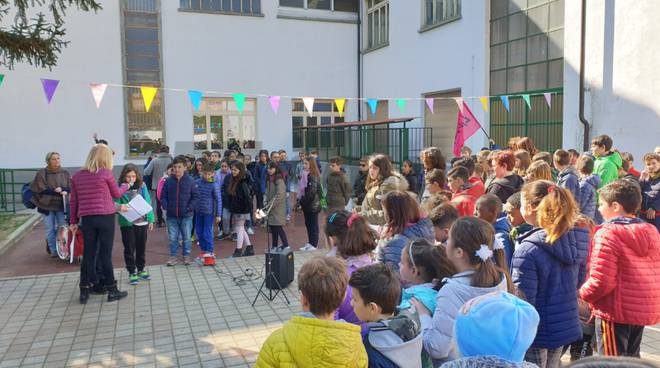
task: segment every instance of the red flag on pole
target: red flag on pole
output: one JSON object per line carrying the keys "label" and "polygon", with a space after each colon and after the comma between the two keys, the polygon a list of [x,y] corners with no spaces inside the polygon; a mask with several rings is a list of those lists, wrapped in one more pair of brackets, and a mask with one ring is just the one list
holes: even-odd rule
{"label": "red flag on pole", "polygon": [[457,127],[453,151],[454,155],[458,157],[461,153],[460,151],[466,141],[477,131],[481,128],[481,126],[477,119],[474,116],[469,108],[465,102],[463,102],[463,112],[459,109],[457,117]]}

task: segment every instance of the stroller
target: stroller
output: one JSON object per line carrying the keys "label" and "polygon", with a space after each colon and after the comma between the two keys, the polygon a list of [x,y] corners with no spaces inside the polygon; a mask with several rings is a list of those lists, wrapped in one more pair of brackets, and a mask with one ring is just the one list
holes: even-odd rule
{"label": "stroller", "polygon": [[82,263],[82,259],[84,243],[82,231],[79,230],[74,233],[69,227],[70,216],[70,208],[67,194],[63,196],[65,219],[65,225],[63,225],[58,228],[56,241],[57,249],[57,253],[60,259],[65,260],[69,260],[69,263],[73,263],[75,258],[80,263]]}

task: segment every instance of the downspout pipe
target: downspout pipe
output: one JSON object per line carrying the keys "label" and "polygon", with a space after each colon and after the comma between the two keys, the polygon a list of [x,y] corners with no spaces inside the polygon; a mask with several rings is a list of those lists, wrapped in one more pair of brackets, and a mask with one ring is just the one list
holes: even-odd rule
{"label": "downspout pipe", "polygon": [[358,8],[357,31],[357,92],[358,101],[357,99],[358,107],[358,121],[362,120],[362,114],[361,91],[362,87],[361,58],[362,56],[361,51],[362,35],[361,31],[362,17],[362,1],[358,0]]}
{"label": "downspout pipe", "polygon": [[579,86],[579,118],[584,127],[583,142],[583,151],[588,151],[590,147],[589,139],[590,131],[590,125],[584,115],[585,95],[585,54],[586,18],[586,0],[582,0],[581,9],[581,29],[580,36],[581,34],[580,59]]}

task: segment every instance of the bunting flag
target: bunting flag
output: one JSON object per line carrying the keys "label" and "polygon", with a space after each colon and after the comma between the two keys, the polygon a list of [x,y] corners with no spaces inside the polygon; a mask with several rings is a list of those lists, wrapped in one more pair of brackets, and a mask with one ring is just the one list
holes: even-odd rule
{"label": "bunting flag", "polygon": [[308,111],[309,115],[312,116],[313,114],[314,100],[316,100],[312,97],[303,97],[303,101],[304,105]]}
{"label": "bunting flag", "polygon": [[97,109],[99,109],[107,87],[107,84],[90,84],[90,88],[94,99],[96,104]]}
{"label": "bunting flag", "polygon": [[456,102],[460,112],[462,113],[464,112],[464,108],[465,104],[464,103],[464,99],[461,97],[458,97],[454,98],[455,101]]}
{"label": "bunting flag", "polygon": [[345,98],[341,98],[339,99],[335,99],[334,101],[338,111],[340,115],[340,117],[343,117],[346,99]]}
{"label": "bunting flag", "polygon": [[195,112],[198,112],[201,104],[202,96],[203,96],[202,92],[194,90],[188,90],[188,94],[192,104]]}
{"label": "bunting flag", "polygon": [[156,87],[142,86],[140,88],[145,106],[146,112],[149,112],[151,105],[156,94],[158,90]]}
{"label": "bunting flag", "polygon": [[59,83],[59,80],[47,79],[41,79],[42,84],[45,95],[47,99],[49,105],[57,88]]}
{"label": "bunting flag", "polygon": [[500,96],[502,103],[507,111],[509,111],[509,100],[508,96]]}
{"label": "bunting flag", "polygon": [[457,118],[457,126],[454,145],[453,152],[456,157],[460,157],[461,153],[461,149],[467,140],[477,131],[482,127],[474,116],[468,106],[464,102],[463,109],[458,111]]}
{"label": "bunting flag", "polygon": [[268,98],[271,108],[275,115],[279,114],[278,113],[280,102],[280,96],[269,96]]}
{"label": "bunting flag", "polygon": [[427,106],[431,112],[431,114],[434,114],[434,99],[432,98],[426,98],[425,101]]}
{"label": "bunting flag", "polygon": [[245,99],[245,94],[241,93],[234,93],[233,96],[235,102],[239,113],[242,113],[244,105]]}
{"label": "bunting flag", "polygon": [[406,101],[407,100],[399,98],[401,99],[397,99],[396,102],[398,106],[400,112],[402,115],[405,111]]}
{"label": "bunting flag", "polygon": [[552,106],[552,94],[550,93],[545,93],[543,94],[546,102],[549,108],[553,107]]}
{"label": "bunting flag", "polygon": [[367,99],[367,103],[370,108],[372,115],[375,115],[376,113],[378,101],[377,99]]}
{"label": "bunting flag", "polygon": [[484,110],[484,111],[488,112],[488,107],[489,97],[487,96],[483,96],[479,98],[480,101]]}
{"label": "bunting flag", "polygon": [[528,94],[523,94],[522,97],[523,99],[526,103],[529,109],[531,110],[531,102],[530,95]]}
{"label": "bunting flag", "polygon": [[0,87],[2,84],[5,76],[4,74],[0,74]]}

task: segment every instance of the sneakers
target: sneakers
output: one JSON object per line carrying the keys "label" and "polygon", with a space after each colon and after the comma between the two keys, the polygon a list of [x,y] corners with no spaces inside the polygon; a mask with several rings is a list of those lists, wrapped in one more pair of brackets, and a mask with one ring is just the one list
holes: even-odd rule
{"label": "sneakers", "polygon": [[137,274],[130,274],[129,277],[129,284],[132,285],[137,285],[139,281],[139,278]]}
{"label": "sneakers", "polygon": [[286,221],[288,224],[291,220],[291,215],[289,214],[287,215],[286,216]]}
{"label": "sneakers", "polygon": [[192,262],[192,258],[188,255],[187,255],[183,257],[183,263],[186,265],[190,265]]}
{"label": "sneakers", "polygon": [[150,274],[146,271],[142,270],[144,271],[140,271],[137,275],[141,280],[150,280]]}
{"label": "sneakers", "polygon": [[248,227],[246,232],[247,232],[248,235],[254,235],[254,231],[252,227]]}
{"label": "sneakers", "polygon": [[244,249],[242,255],[244,257],[249,256],[253,256],[254,254],[254,250],[252,245],[247,245]]}
{"label": "sneakers", "polygon": [[236,248],[233,253],[230,257],[231,258],[235,258],[242,257],[243,255],[243,250],[239,248]]}
{"label": "sneakers", "polygon": [[312,245],[308,243],[299,250],[304,251],[312,251],[316,250],[316,247],[312,246]]}
{"label": "sneakers", "polygon": [[167,266],[174,266],[179,263],[178,258],[177,256],[171,256],[168,261],[167,264]]}

